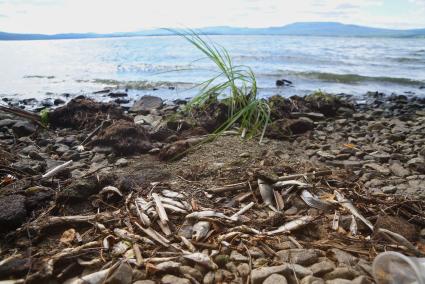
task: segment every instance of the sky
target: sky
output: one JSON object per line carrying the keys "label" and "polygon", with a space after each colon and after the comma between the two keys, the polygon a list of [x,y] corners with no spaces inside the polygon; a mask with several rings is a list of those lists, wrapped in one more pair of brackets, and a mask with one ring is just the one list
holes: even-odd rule
{"label": "sky", "polygon": [[77,32],[93,32],[102,33],[135,31],[144,29],[169,27],[174,28],[178,27],[191,28],[215,26],[258,27],[281,26],[294,22],[317,21],[333,21],[377,27],[394,28],[425,28],[425,0],[276,0],[0,0],[0,31],[23,33],[43,33],[47,34]]}

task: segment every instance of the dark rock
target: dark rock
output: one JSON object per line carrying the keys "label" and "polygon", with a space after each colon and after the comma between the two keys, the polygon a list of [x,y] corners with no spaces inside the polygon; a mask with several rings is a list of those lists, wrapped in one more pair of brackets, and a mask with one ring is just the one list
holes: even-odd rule
{"label": "dark rock", "polygon": [[161,98],[154,96],[143,96],[141,99],[134,103],[134,104],[130,109],[131,112],[135,112],[144,114],[148,114],[150,111],[155,110],[162,108],[163,104],[163,100]]}
{"label": "dark rock", "polygon": [[57,106],[60,105],[65,104],[65,100],[59,99],[61,98],[56,98],[53,103],[55,103],[53,104]]}
{"label": "dark rock", "polygon": [[25,200],[25,205],[27,210],[30,211],[34,210],[34,209],[43,207],[48,201],[52,200],[55,194],[55,193],[52,189],[44,187],[36,186],[35,187],[31,187],[25,190],[26,199]]}
{"label": "dark rock", "polygon": [[302,134],[313,129],[314,129],[314,122],[310,119],[306,117],[302,117],[298,119],[290,122],[288,126],[288,128],[292,134]]}
{"label": "dark rock", "polygon": [[294,263],[302,265],[310,265],[316,262],[317,261],[320,254],[318,250],[310,249],[290,249],[286,250],[283,250],[276,252],[279,257],[283,262]]}
{"label": "dark rock", "polygon": [[416,227],[400,217],[394,216],[379,216],[374,226],[374,232],[373,237],[378,240],[384,238],[378,232],[380,228],[389,230],[397,233],[403,236],[410,241],[416,241],[418,234]]}
{"label": "dark rock", "polygon": [[0,232],[4,232],[18,227],[24,222],[27,212],[25,206],[25,197],[21,195],[10,195],[8,196],[0,197]]}
{"label": "dark rock", "polygon": [[118,268],[114,270],[114,271],[108,278],[104,283],[107,284],[131,284],[132,282],[132,269],[130,265],[126,262],[122,262]]}
{"label": "dark rock", "polygon": [[128,99],[118,98],[114,100],[115,103],[120,104],[127,104],[131,101]]}
{"label": "dark rock", "polygon": [[16,120],[5,118],[7,119],[4,119],[0,120],[0,128],[6,127],[10,127],[14,125],[14,124],[18,122],[18,120]]}
{"label": "dark rock", "polygon": [[36,130],[35,126],[31,123],[26,121],[19,121],[13,125],[12,128],[15,134],[19,137],[29,136],[29,135],[33,134]]}
{"label": "dark rock", "polygon": [[276,81],[276,86],[291,86],[294,84],[290,81],[285,79],[280,79]]}
{"label": "dark rock", "polygon": [[15,258],[7,262],[0,266],[0,279],[15,278],[19,278],[23,277],[27,274],[29,269],[30,269],[31,263],[30,259]]}
{"label": "dark rock", "polygon": [[126,97],[129,95],[125,92],[121,92],[117,91],[119,92],[112,92],[108,94],[109,97],[114,98],[119,98]]}
{"label": "dark rock", "polygon": [[47,98],[45,99],[44,99],[40,102],[41,106],[46,107],[52,107],[54,104],[52,100],[53,99]]}
{"label": "dark rock", "polygon": [[149,137],[144,128],[135,124],[132,122],[124,120],[118,120],[108,127],[103,130],[99,133],[98,138],[93,141],[93,145],[105,147],[111,147],[117,155],[132,155],[136,154],[145,153],[152,149],[152,145],[150,142]]}

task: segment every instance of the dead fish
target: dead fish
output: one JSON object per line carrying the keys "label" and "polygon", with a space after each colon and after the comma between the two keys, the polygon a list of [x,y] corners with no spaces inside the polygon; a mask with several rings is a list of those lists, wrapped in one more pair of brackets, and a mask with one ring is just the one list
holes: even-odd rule
{"label": "dead fish", "polygon": [[186,216],[185,218],[188,219],[198,219],[211,217],[222,218],[230,221],[234,221],[235,220],[227,216],[222,213],[209,210],[208,211],[204,211],[194,212],[187,215]]}
{"label": "dead fish", "polygon": [[335,211],[335,212],[332,223],[332,229],[336,231],[338,230],[339,226],[340,215],[338,211]]}
{"label": "dead fish", "polygon": [[357,223],[355,219],[354,215],[351,215],[352,219],[351,220],[350,227],[350,231],[353,236],[356,235],[357,235],[358,228]]}
{"label": "dead fish", "polygon": [[112,247],[111,255],[117,257],[123,255],[131,246],[128,242],[124,241],[121,241],[117,243]]}
{"label": "dead fish", "polygon": [[177,207],[184,210],[186,209],[184,205],[180,202],[172,199],[171,198],[163,197],[161,195],[160,199],[164,205],[167,204]]}
{"label": "dead fish", "polygon": [[302,217],[297,219],[289,222],[283,225],[277,229],[266,233],[267,235],[271,235],[281,233],[287,233],[299,228],[309,223],[315,219],[311,216],[304,216]]}
{"label": "dead fish", "polygon": [[354,206],[349,200],[344,197],[344,195],[335,190],[334,193],[337,199],[337,200],[340,204],[351,212],[351,214],[358,218],[364,223],[373,231],[373,227],[374,228],[370,221],[367,220]]}
{"label": "dead fish", "polygon": [[276,212],[278,212],[278,210],[274,207],[273,202],[274,198],[274,194],[272,186],[271,186],[261,179],[258,179],[258,186],[260,193],[261,196],[265,205],[266,205],[271,209]]}
{"label": "dead fish", "polygon": [[161,192],[163,196],[170,198],[184,199],[186,197],[183,194],[173,191],[165,189],[166,190],[162,190],[162,192]]}
{"label": "dead fish", "polygon": [[208,233],[210,229],[210,223],[206,221],[199,221],[201,222],[197,222],[193,227],[192,232],[192,239],[195,239],[195,241],[198,241],[204,238]]}
{"label": "dead fish", "polygon": [[280,188],[289,185],[293,185],[301,187],[310,187],[310,185],[296,180],[291,180],[287,181],[279,181],[273,184],[274,189],[275,188]]}
{"label": "dead fish", "polygon": [[118,188],[117,188],[113,186],[107,186],[103,188],[99,193],[101,195],[106,194],[104,193],[111,194],[116,194],[122,197],[123,195]]}
{"label": "dead fish", "polygon": [[216,270],[218,269],[218,265],[214,263],[208,255],[201,253],[197,252],[197,253],[188,254],[184,254],[183,257],[187,259],[191,260],[197,263],[210,269],[211,270]]}
{"label": "dead fish", "polygon": [[164,208],[176,213],[188,214],[187,210],[181,208],[170,204],[164,203],[163,202],[163,206]]}
{"label": "dead fish", "polygon": [[321,200],[316,196],[312,194],[308,191],[307,190],[303,190],[300,196],[303,201],[308,205],[311,207],[316,208],[321,210],[325,210],[329,209],[332,205],[329,203]]}

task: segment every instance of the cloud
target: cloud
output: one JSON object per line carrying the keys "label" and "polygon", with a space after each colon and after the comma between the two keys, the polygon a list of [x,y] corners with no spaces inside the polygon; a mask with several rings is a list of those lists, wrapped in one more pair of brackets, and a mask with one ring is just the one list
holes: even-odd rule
{"label": "cloud", "polygon": [[[16,0],[0,0],[0,12],[8,18],[0,18],[0,28],[6,31],[19,32],[53,33],[70,32],[108,32],[140,30],[144,28],[167,27],[195,27],[224,25],[257,27],[280,26],[294,22],[303,21],[339,21],[347,23],[394,27],[400,23],[396,22],[403,20],[403,27],[410,27],[425,26],[425,11],[417,7],[420,3],[425,3],[425,0],[397,0],[416,8],[407,16],[397,17],[385,15],[387,1],[383,0],[300,0],[294,1],[268,0],[159,0]],[[383,15],[375,15],[371,14],[372,9],[382,11]]]}

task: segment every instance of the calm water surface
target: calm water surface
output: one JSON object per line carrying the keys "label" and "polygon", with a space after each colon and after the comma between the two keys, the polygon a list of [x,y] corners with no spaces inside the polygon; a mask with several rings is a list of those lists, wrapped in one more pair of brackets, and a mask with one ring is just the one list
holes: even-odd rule
{"label": "calm water surface", "polygon": [[[24,41],[0,42],[0,96],[22,98],[56,96],[66,93],[77,94],[85,94],[118,84],[122,87],[129,86],[131,95],[154,94],[159,95],[167,99],[186,98],[196,93],[193,85],[207,79],[216,72],[213,65],[197,50],[179,37],[168,36],[166,37],[150,37],[68,40],[42,41]],[[304,37],[298,36],[210,36],[209,39],[227,48],[237,64],[249,65],[257,76],[261,96],[304,94],[319,89],[335,93],[363,94],[367,91],[381,91],[387,93],[413,93],[425,96],[425,39]],[[282,78],[290,80],[294,83],[293,87],[275,88],[275,81]],[[177,87],[172,91],[169,86]]]}

